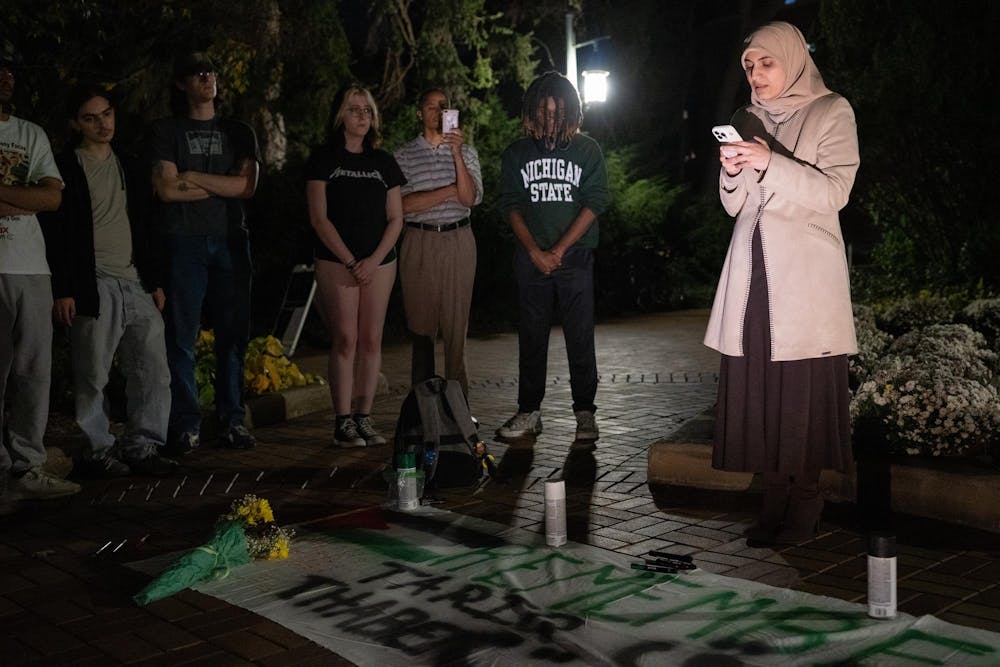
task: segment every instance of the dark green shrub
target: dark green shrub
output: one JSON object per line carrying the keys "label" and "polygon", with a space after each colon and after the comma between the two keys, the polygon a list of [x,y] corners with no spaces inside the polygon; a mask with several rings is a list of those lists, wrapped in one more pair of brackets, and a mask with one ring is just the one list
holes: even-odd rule
{"label": "dark green shrub", "polygon": [[959,314],[957,319],[983,335],[994,350],[1000,352],[1000,298],[975,299],[963,308]]}
{"label": "dark green shrub", "polygon": [[876,320],[878,327],[897,337],[914,329],[934,324],[949,323],[954,320],[956,309],[947,298],[923,290],[914,295],[909,295],[899,298],[880,302],[874,305]]}

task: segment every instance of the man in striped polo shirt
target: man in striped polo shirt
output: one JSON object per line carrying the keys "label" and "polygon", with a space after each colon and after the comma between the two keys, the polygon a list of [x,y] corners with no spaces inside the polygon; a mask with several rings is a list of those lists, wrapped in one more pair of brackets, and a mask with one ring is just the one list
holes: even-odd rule
{"label": "man in striped polo shirt", "polygon": [[483,191],[480,164],[476,150],[463,142],[462,132],[457,127],[446,132],[442,128],[443,111],[448,108],[448,97],[440,88],[426,90],[419,98],[417,116],[421,123],[423,133],[397,150],[395,157],[407,180],[402,189],[405,226],[399,264],[405,311],[413,342],[411,380],[415,384],[435,375],[435,342],[439,331],[444,343],[445,378],[459,381],[467,397],[468,382],[465,364],[465,345],[476,265],[476,243],[469,221],[471,207],[481,203]]}

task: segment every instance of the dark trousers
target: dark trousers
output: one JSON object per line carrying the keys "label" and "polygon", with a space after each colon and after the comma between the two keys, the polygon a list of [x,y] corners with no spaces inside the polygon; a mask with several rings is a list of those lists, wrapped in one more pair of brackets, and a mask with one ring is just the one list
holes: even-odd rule
{"label": "dark trousers", "polygon": [[561,267],[546,276],[536,268],[523,248],[517,247],[514,252],[513,267],[519,293],[519,413],[539,410],[545,393],[549,334],[556,315],[562,324],[567,352],[574,411],[596,411],[594,401],[597,388],[597,372],[594,335],[593,251],[589,248],[573,247],[564,254]]}
{"label": "dark trousers", "polygon": [[171,406],[169,432],[173,438],[185,432],[199,433],[201,418],[195,372],[195,344],[202,321],[203,307],[207,306],[208,325],[214,330],[216,416],[223,428],[243,423],[245,412],[243,397],[243,379],[244,359],[249,333],[251,266],[248,240],[245,234],[234,234],[227,237],[205,236],[169,236],[165,237],[167,270],[166,299],[164,314],[167,357],[171,375]]}

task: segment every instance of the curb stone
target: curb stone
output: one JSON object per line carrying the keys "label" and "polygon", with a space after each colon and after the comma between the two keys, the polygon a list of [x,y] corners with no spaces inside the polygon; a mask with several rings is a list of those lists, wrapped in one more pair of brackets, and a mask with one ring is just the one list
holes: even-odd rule
{"label": "curb stone", "polygon": [[267,394],[247,399],[246,403],[248,427],[253,428],[267,426],[331,408],[331,402],[328,385],[324,383],[292,388],[273,394]]}
{"label": "curb stone", "polygon": [[[925,467],[913,462],[891,464],[891,498],[894,511],[1000,533],[1000,516],[996,509],[1000,496],[1000,473],[969,466],[950,471]],[[752,473],[727,472],[712,468],[712,429],[714,421],[710,410],[685,422],[673,435],[656,441],[649,446],[647,478],[650,484],[661,484],[715,490],[760,493],[759,482]],[[821,476],[820,487],[826,499],[838,502],[854,502],[856,495],[855,471],[843,473],[825,470]]]}

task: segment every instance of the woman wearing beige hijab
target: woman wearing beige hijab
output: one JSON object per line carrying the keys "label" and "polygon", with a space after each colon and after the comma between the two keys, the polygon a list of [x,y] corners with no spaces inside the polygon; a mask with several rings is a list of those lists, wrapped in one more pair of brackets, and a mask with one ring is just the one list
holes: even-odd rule
{"label": "woman wearing beige hijab", "polygon": [[720,149],[720,197],[725,210],[736,219],[704,343],[722,353],[713,466],[725,470],[762,473],[765,495],[757,524],[747,534],[755,540],[794,543],[814,536],[824,503],[817,484],[821,469],[846,470],[851,464],[847,355],[857,352],[851,304],[847,260],[837,212],[846,205],[859,163],[855,118],[849,102],[826,88],[800,31],[788,23],[778,22],[761,27],[747,38],[741,60],[750,87],[751,104],[737,111],[731,122],[745,139]]}

